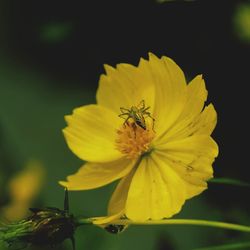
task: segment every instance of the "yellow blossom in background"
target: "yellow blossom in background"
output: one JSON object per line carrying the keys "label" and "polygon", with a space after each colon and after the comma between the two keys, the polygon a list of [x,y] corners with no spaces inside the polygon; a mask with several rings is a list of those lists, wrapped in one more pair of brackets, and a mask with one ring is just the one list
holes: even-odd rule
{"label": "yellow blossom in background", "polygon": [[235,10],[233,21],[234,29],[235,33],[239,39],[247,43],[250,43],[250,3],[248,2],[243,3],[243,2],[239,4]]}
{"label": "yellow blossom in background", "polygon": [[3,218],[8,220],[13,221],[21,219],[27,215],[29,207],[31,206],[33,201],[37,196],[41,190],[44,183],[45,170],[41,163],[35,160],[31,160],[26,167],[14,176],[10,181],[8,185],[9,195],[10,199],[10,203],[1,210]]}
{"label": "yellow blossom in background", "polygon": [[86,190],[100,187],[121,178],[109,202],[108,213],[112,218],[125,216],[134,221],[157,220],[170,217],[179,212],[185,201],[199,194],[207,188],[207,180],[213,177],[212,163],[218,154],[218,146],[210,136],[216,124],[216,112],[212,104],[204,107],[207,96],[207,92],[203,78],[200,74],[187,84],[182,70],[169,58],[164,56],[160,58],[150,53],[149,60],[141,59],[137,67],[127,64],[118,64],[116,68],[105,65],[106,75],[101,76],[97,93],[97,104],[80,107],[75,109],[72,115],[66,116],[67,126],[63,131],[69,147],[79,158],[87,162],[73,175],[68,176],[66,181],[59,182],[70,190]]}

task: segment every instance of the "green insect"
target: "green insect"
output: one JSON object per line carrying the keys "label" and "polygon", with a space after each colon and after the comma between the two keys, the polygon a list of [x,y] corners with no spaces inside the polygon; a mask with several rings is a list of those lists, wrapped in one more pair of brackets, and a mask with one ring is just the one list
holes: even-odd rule
{"label": "green insect", "polygon": [[137,106],[133,106],[129,109],[121,107],[120,109],[121,113],[119,116],[120,117],[124,119],[125,119],[124,125],[125,124],[127,124],[128,120],[131,119],[140,127],[145,130],[146,130],[146,124],[145,119],[146,117],[150,117],[152,119],[153,123],[153,125],[155,120],[151,115],[149,111],[147,111],[151,108],[149,106],[147,107],[145,106],[145,102],[143,99]]}

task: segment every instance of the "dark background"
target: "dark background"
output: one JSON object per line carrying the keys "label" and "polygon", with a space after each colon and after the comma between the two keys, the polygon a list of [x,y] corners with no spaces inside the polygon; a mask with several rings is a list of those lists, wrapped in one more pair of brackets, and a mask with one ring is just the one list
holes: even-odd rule
{"label": "dark background", "polygon": [[[68,149],[62,135],[61,130],[65,125],[63,116],[70,113],[75,107],[95,102],[95,93],[104,62],[113,66],[124,61],[136,65],[141,57],[147,58],[147,53],[152,52],[159,56],[166,55],[172,58],[184,71],[188,81],[201,72],[204,76],[209,94],[209,102],[213,103],[218,113],[218,124],[213,136],[220,146],[220,154],[214,165],[215,177],[230,177],[250,182],[249,171],[249,121],[248,116],[249,86],[249,56],[250,40],[242,39],[236,13],[241,5],[250,6],[249,1],[176,1],[161,3],[154,1],[15,1],[0,1],[0,142],[1,146],[0,163],[2,177],[2,185],[32,157],[42,161],[48,172],[47,183],[40,193],[40,203],[44,205],[60,206],[64,194],[57,182],[76,170],[82,164]],[[132,228],[120,236],[112,236],[97,228],[82,228],[77,234],[77,245],[83,249],[177,249],[186,250],[198,247],[235,241],[246,236],[222,230],[179,227],[142,227]],[[214,219],[242,223],[250,222],[247,212],[250,208],[249,197],[249,189],[238,187],[210,184],[209,188],[203,195],[188,201],[179,217]],[[94,191],[72,193],[72,208],[75,213],[92,216],[104,215],[108,198],[113,189],[113,184]],[[3,194],[0,205],[9,201]]]}

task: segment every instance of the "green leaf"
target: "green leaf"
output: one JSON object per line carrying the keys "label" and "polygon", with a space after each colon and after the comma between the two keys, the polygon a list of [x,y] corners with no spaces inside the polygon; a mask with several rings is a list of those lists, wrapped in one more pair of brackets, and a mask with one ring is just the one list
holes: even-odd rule
{"label": "green leaf", "polygon": [[240,249],[249,249],[250,245],[250,242],[239,242],[241,243],[227,244],[216,246],[200,248],[193,249],[196,250],[228,250],[233,249],[231,250]]}
{"label": "green leaf", "polygon": [[214,178],[208,181],[211,183],[222,184],[231,185],[245,187],[250,187],[250,184],[244,181],[239,180],[235,179],[227,178]]}

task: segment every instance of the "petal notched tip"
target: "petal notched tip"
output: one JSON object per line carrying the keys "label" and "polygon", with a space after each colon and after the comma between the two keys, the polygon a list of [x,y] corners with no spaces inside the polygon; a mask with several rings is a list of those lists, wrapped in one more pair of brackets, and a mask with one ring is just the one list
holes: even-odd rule
{"label": "petal notched tip", "polygon": [[199,74],[195,77],[198,78],[200,80],[204,80],[203,74]]}
{"label": "petal notched tip", "polygon": [[64,119],[67,125],[69,125],[70,121],[70,119],[72,115],[66,115],[65,114]]}
{"label": "petal notched tip", "polygon": [[156,55],[151,52],[148,52],[149,61],[150,60],[156,59],[159,60],[159,59]]}
{"label": "petal notched tip", "polygon": [[106,72],[107,76],[108,75],[114,72],[115,70],[116,69],[111,66],[107,64],[104,64],[104,68]]}

